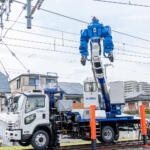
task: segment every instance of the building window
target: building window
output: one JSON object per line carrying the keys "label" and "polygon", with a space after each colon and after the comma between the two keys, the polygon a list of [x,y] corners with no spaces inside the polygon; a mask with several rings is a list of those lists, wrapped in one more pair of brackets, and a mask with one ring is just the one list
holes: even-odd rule
{"label": "building window", "polygon": [[46,79],[46,84],[53,83],[55,83],[55,80],[53,79]]}
{"label": "building window", "polygon": [[29,80],[29,84],[30,86],[34,86],[39,84],[39,77],[30,77]]}
{"label": "building window", "polygon": [[17,89],[21,88],[20,87],[20,79],[18,79],[17,82]]}

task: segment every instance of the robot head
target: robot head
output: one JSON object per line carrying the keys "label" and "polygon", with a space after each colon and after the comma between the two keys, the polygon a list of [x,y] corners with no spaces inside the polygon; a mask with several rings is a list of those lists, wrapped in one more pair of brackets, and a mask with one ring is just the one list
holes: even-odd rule
{"label": "robot head", "polygon": [[92,18],[92,22],[99,22],[99,21],[95,16]]}

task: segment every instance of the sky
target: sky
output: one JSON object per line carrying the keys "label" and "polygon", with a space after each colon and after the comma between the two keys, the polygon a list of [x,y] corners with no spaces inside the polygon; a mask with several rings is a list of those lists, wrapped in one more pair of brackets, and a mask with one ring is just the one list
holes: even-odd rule
{"label": "sky", "polygon": [[[30,71],[32,73],[41,73],[54,72],[58,73],[59,81],[72,82],[78,82],[82,83],[87,77],[91,77],[92,75],[90,62],[87,62],[86,66],[82,66],[80,62],[81,57],[78,49],[80,37],[80,30],[87,28],[86,24],[72,20],[39,10],[37,10],[33,16],[32,23],[33,24],[32,29],[26,29],[26,10],[24,10],[19,19],[14,25],[12,29],[8,30],[7,34],[3,40],[16,55]],[[150,8],[129,6],[125,5],[119,5],[99,2],[92,0],[45,0],[41,8],[42,8],[85,21],[90,23],[93,16],[95,16],[105,25],[109,25],[114,30],[141,37],[150,40]],[[108,81],[120,81],[133,80],[150,82],[150,42],[147,42],[112,32],[112,35],[115,47],[114,51],[115,59],[114,63],[106,69],[107,77]],[[4,44],[1,41],[0,58],[9,74],[11,79],[22,73],[26,73],[27,72],[10,53]],[[11,12],[9,18],[10,21],[4,21],[4,28],[2,31],[2,37],[8,29],[14,24],[10,20],[15,20],[22,10],[23,6],[14,2],[11,7]],[[77,35],[68,34],[64,32],[59,32],[35,27],[34,25],[42,26],[68,32],[76,33]],[[150,5],[150,0],[130,0],[131,3]],[[126,2],[130,2],[127,0],[115,0],[113,1]],[[129,46],[130,44],[139,46],[141,48]],[[105,59],[103,64],[109,63],[109,61]],[[4,72],[4,69],[0,65],[0,71]],[[34,5],[37,0],[33,0],[31,5]],[[68,53],[58,52],[56,51],[64,51]],[[18,0],[21,1],[26,3],[26,0]],[[22,22],[25,24],[20,24],[17,22]],[[31,34],[24,33],[22,32],[28,32]]]}

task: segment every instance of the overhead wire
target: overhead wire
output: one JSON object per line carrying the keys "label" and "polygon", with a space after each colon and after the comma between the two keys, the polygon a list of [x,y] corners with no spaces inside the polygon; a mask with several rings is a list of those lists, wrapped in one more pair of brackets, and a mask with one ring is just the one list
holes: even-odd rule
{"label": "overhead wire", "polygon": [[126,53],[132,53],[142,55],[146,55],[146,56],[150,55],[150,53],[146,53],[142,52],[144,53],[141,52],[130,50],[120,48],[116,47],[115,46],[115,50],[120,51]]}
{"label": "overhead wire", "polygon": [[[23,45],[11,44],[5,44],[5,46],[9,47],[7,46],[18,47],[29,49],[39,50],[43,51],[47,51],[58,52],[63,53],[72,54],[79,55],[79,53],[75,53],[68,51],[57,50],[53,49],[43,48],[36,47]],[[10,51],[12,55],[16,55],[11,51]],[[27,69],[26,66],[25,68]],[[1,42],[0,44],[2,44]]]}
{"label": "overhead wire", "polygon": [[[54,46],[55,45],[56,46],[69,48],[78,49],[78,46],[65,45],[54,43],[48,42],[44,42],[40,41],[30,40],[18,38],[9,37],[5,37],[5,39],[13,40],[27,42],[39,44],[51,45]],[[150,53],[146,53],[142,52],[144,53],[141,52],[124,49],[120,49],[122,48],[115,47],[115,50],[120,51],[126,53],[135,53],[140,55],[150,55]],[[37,49],[39,49],[38,47]],[[146,56],[142,56],[144,57]]]}
{"label": "overhead wire", "polygon": [[124,46],[128,46],[132,47],[141,48],[143,49],[150,50],[150,47],[144,47],[142,46],[129,43],[123,42],[114,41],[114,43],[117,43]]}
{"label": "overhead wire", "polygon": [[12,29],[17,22],[21,16],[26,7],[25,5],[19,14],[16,19],[11,26],[7,29],[2,37],[5,38],[6,35],[10,29]]}
{"label": "overhead wire", "polygon": [[0,44],[6,45],[4,46],[8,49],[12,56],[16,58],[16,59],[22,66],[28,73],[29,71],[30,70],[26,68],[26,67],[22,62],[16,55],[8,46],[9,45],[4,43],[6,42],[2,41],[1,40],[2,43]]}
{"label": "overhead wire", "polygon": [[[82,23],[86,24],[90,24],[88,22],[83,20],[72,17],[65,15],[64,15],[60,13],[59,13],[49,10],[41,8],[39,10],[49,13],[59,16],[72,20]],[[150,40],[148,39],[143,38],[130,34],[122,32],[116,30],[112,30],[112,31],[122,35],[126,36],[140,40],[147,42],[150,42]],[[21,4],[26,4],[17,0],[14,0],[14,2]]]}
{"label": "overhead wire", "polygon": [[[44,48],[40,48],[31,46],[20,45],[14,44],[5,44],[6,46],[19,47],[25,48],[28,49],[33,49],[43,51],[55,52],[67,54],[76,55],[81,55],[79,53],[75,52],[66,51],[53,49]],[[116,52],[116,54],[123,55],[132,56],[130,57],[135,57],[148,58],[149,60],[150,57],[136,55],[130,54],[123,52],[125,53]],[[129,59],[128,61],[130,61]]]}
{"label": "overhead wire", "polygon": [[[47,30],[55,31],[59,32],[73,35],[80,36],[80,34],[79,33],[71,32],[67,31],[54,28],[45,26],[37,25],[38,24],[34,24],[31,26],[35,27]],[[18,21],[15,23],[25,25],[26,23],[19,21]],[[11,22],[16,22],[13,20],[8,20]]]}
{"label": "overhead wire", "polygon": [[44,42],[40,41],[30,40],[18,38],[6,37],[5,39],[13,40],[18,41],[28,42],[33,43],[39,44],[50,45],[54,46],[55,45],[56,46],[70,48],[77,48],[75,49],[79,48],[76,46],[66,45],[62,44],[64,45],[60,44],[59,44],[48,42]]}
{"label": "overhead wire", "polygon": [[[5,38],[6,34],[7,36],[8,31],[12,29],[21,16],[23,12],[24,11],[26,6],[25,5],[21,11],[12,25],[8,28],[7,29],[4,34],[3,36],[1,33],[2,38],[1,36],[1,41],[3,45],[5,45],[5,46],[9,51],[13,57],[15,57],[16,60],[21,64],[24,69],[28,71],[28,70],[23,63],[16,55],[8,46],[9,45],[5,44],[5,42],[4,43],[3,38]],[[6,70],[2,62],[0,62],[3,67],[5,71],[5,72],[8,76],[9,78],[9,75]]]}
{"label": "overhead wire", "polygon": [[134,3],[132,3],[129,1],[128,3],[126,2],[113,1],[109,0],[93,0],[96,1],[107,3],[118,4],[123,5],[136,6],[141,7],[145,7],[149,8],[150,6],[150,5],[146,5]]}
{"label": "overhead wire", "polygon": [[[88,22],[78,19],[71,17],[66,16],[55,12],[53,12],[49,10],[43,9],[42,8],[39,10],[42,10],[46,12],[52,13],[56,15],[60,15],[59,16],[67,18],[73,20],[84,23],[88,24]],[[118,33],[119,34],[121,34],[132,37],[133,38],[134,38],[145,41],[150,42],[150,40],[149,40],[139,37],[125,33],[114,30],[111,31]],[[54,37],[40,34],[32,33],[30,31],[30,34],[36,34],[36,35],[48,37],[56,38],[58,37]],[[23,4],[25,3],[20,2],[15,0],[15,2]],[[61,52],[63,51],[57,51],[57,50],[54,52]],[[70,40],[66,39],[69,41],[73,41],[72,42],[75,40]],[[15,29],[10,29],[16,31],[18,31]],[[18,30],[19,32],[23,32],[19,30]],[[28,33],[26,31],[23,33]],[[16,46],[14,45],[9,45],[12,46]],[[129,61],[132,62],[136,62],[134,61]],[[28,47],[26,46],[26,48],[30,48]],[[66,53],[66,52],[62,52],[64,53]],[[57,38],[60,39],[62,38]],[[75,41],[78,42],[80,41]],[[29,47],[32,48],[34,47]],[[127,61],[129,60],[124,60]],[[142,63],[144,62],[139,62]],[[65,38],[64,40],[66,40]],[[18,46],[20,46],[19,44]],[[12,54],[13,56],[13,53]]]}
{"label": "overhead wire", "polygon": [[127,53],[119,52],[114,52],[114,53],[127,56],[138,57],[150,59],[150,57],[144,56],[135,55]]}
{"label": "overhead wire", "polygon": [[[25,31],[17,29],[13,29],[15,28],[11,29],[10,30],[14,31],[28,34],[33,35],[37,35],[38,36],[51,38],[55,39],[62,40],[62,37],[57,37],[49,35],[37,33],[33,32]],[[73,42],[75,43],[79,43],[79,41],[70,39],[63,38],[64,41]],[[6,27],[5,29],[7,29]]]}
{"label": "overhead wire", "polygon": [[[25,31],[16,29],[10,29],[10,30],[23,33],[33,35],[49,38],[58,39],[58,40],[62,40],[62,38],[60,37],[53,36],[44,34],[40,34],[38,33]],[[121,42],[114,41],[114,43],[118,43],[122,44],[123,45],[127,45],[133,47],[142,48],[143,49],[150,50],[150,48],[148,47],[142,47],[138,45],[134,45],[129,43],[123,43],[125,42],[120,43]],[[79,43],[79,41],[70,39],[63,38],[64,42],[65,41],[76,43]],[[39,41],[37,42],[39,43],[48,44],[51,45],[49,44],[54,45],[52,43],[48,43]],[[70,45],[66,46],[64,44],[64,47],[77,48],[76,46],[70,46],[72,45],[68,46]],[[16,40],[28,41],[29,43],[29,40],[18,39],[16,38]],[[63,46],[63,44],[58,45],[58,44],[55,45],[59,46]],[[36,42],[38,41],[31,41],[30,39],[30,42]],[[12,39],[10,37],[5,37],[9,39],[9,38]],[[14,39],[15,41],[15,38],[13,38]],[[125,49],[124,51],[126,51]],[[143,54],[142,52],[141,54]],[[136,52],[137,54],[137,51]]]}
{"label": "overhead wire", "polygon": [[[54,28],[47,27],[45,26],[41,26],[33,24],[32,26],[43,29],[48,30],[59,32],[73,35],[80,36],[80,34],[76,33],[63,30],[61,30]],[[119,43],[117,44],[125,45],[129,46],[134,47],[145,49],[146,49],[150,50],[150,47],[144,47],[139,45],[129,44],[131,43],[122,42],[114,41],[114,43]],[[16,23],[21,24],[25,24],[27,23],[17,21]],[[15,22],[13,20],[9,20],[11,22]]]}

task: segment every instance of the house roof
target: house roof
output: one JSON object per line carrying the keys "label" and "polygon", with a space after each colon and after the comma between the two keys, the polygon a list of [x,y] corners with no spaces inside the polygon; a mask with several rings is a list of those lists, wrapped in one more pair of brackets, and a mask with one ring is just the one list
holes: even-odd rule
{"label": "house roof", "polygon": [[133,95],[129,97],[126,97],[125,100],[128,101],[138,101],[141,100],[139,101],[144,100],[150,100],[150,95],[146,95],[145,93],[140,93]]}
{"label": "house roof", "polygon": [[2,73],[0,71],[0,93],[10,93],[11,92],[10,89],[7,76],[6,76]]}
{"label": "house roof", "polygon": [[83,87],[80,83],[76,83],[62,82],[57,83],[59,84],[59,87],[62,88],[60,89],[64,91],[66,95],[75,95],[73,96],[78,95],[83,96]]}

